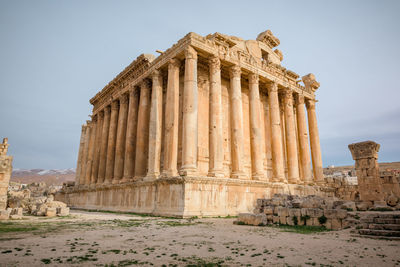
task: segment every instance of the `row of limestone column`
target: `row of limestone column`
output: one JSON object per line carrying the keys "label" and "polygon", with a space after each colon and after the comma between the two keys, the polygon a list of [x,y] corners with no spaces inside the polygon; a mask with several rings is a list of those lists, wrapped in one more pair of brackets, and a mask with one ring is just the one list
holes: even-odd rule
{"label": "row of limestone column", "polygon": [[[163,81],[161,72],[157,70],[152,73],[151,80],[145,78],[140,85],[140,90],[136,87],[114,100],[102,110],[96,113],[82,128],[77,168],[77,184],[85,185],[118,183],[131,181],[135,178],[156,179],[161,176],[172,177],[180,175],[187,176],[198,176],[198,118],[197,51],[190,46],[185,50],[184,83],[181,107],[179,105],[179,71],[181,63],[179,59],[171,59],[168,64],[168,72],[165,108],[163,111]],[[266,180],[265,163],[264,159],[268,153],[272,153],[272,162],[273,176],[269,177],[271,182],[287,182],[291,183],[312,182],[310,152],[303,96],[296,94],[296,101],[293,103],[294,92],[286,88],[283,95],[278,93],[278,84],[274,82],[267,83],[268,95],[268,118],[265,122],[269,132],[269,138],[263,137],[262,121],[262,104],[260,100],[259,75],[255,73],[248,74],[249,86],[250,128],[252,180]],[[208,177],[224,177],[223,120],[221,77],[221,61],[216,55],[209,59],[210,82],[209,99],[209,166]],[[234,65],[229,68],[230,78],[231,160],[231,178],[247,178],[244,169],[244,148],[243,115],[241,81],[242,75],[240,66]],[[314,180],[322,180],[322,165],[314,100],[307,99],[307,105],[312,161],[314,168]],[[178,123],[181,122],[182,163],[178,171]],[[283,110],[283,114],[280,109],[280,96],[283,96]],[[178,122],[180,108],[182,113],[182,121]],[[161,167],[161,156],[164,162]],[[287,178],[284,172],[287,167]],[[161,131],[164,123],[164,132]]]}

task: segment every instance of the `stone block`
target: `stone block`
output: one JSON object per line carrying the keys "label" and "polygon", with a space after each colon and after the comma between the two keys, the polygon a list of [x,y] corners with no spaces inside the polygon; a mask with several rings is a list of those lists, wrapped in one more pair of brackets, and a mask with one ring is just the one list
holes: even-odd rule
{"label": "stone block", "polygon": [[315,218],[310,218],[306,220],[306,224],[305,225],[309,226],[313,226],[314,224],[313,223],[313,219]]}
{"label": "stone block", "polygon": [[321,217],[323,214],[324,213],[322,209],[314,208],[308,208],[310,209],[306,209],[306,215],[307,215],[313,218]]}
{"label": "stone block", "polygon": [[338,219],[342,219],[346,218],[348,213],[347,210],[340,209],[335,213],[337,213],[336,216]]}
{"label": "stone block", "polygon": [[10,219],[15,220],[22,219],[22,215],[15,214],[11,214],[13,215],[10,215]]}
{"label": "stone block", "polygon": [[285,207],[278,207],[277,209],[278,213],[277,211],[278,216],[283,217],[287,217],[289,215],[288,211],[289,209]]}
{"label": "stone block", "polygon": [[57,215],[56,208],[47,208],[46,211],[45,216],[48,217],[53,217]]}
{"label": "stone block", "polygon": [[279,216],[279,223],[281,224],[285,224],[283,225],[287,224],[287,219],[286,218],[288,217],[284,216]]}
{"label": "stone block", "polygon": [[280,220],[279,217],[280,216],[273,216],[273,222],[274,224],[278,224]]}
{"label": "stone block", "polygon": [[307,209],[305,208],[301,208],[301,216],[306,216],[307,214]]}
{"label": "stone block", "polygon": [[332,219],[331,220],[331,229],[334,230],[338,230],[342,228],[341,221],[343,220],[334,218]]}
{"label": "stone block", "polygon": [[57,215],[60,216],[68,216],[70,212],[70,208],[68,207],[59,207],[61,208],[57,208]]}
{"label": "stone block", "polygon": [[294,217],[294,216],[298,217],[299,220],[301,216],[301,209],[295,208],[291,208],[288,210],[289,216],[290,217]]}
{"label": "stone block", "polygon": [[332,219],[327,219],[326,224],[325,222],[325,227],[328,229],[332,229]]}
{"label": "stone block", "polygon": [[10,212],[7,210],[0,210],[0,220],[8,220],[10,215]]}
{"label": "stone block", "polygon": [[337,211],[339,210],[333,209],[328,209],[324,210],[324,213],[325,217],[329,218],[327,219],[337,218]]}
{"label": "stone block", "polygon": [[264,214],[268,215],[272,215],[274,212],[272,207],[268,206],[269,207],[265,207],[264,210]]}
{"label": "stone block", "polygon": [[288,217],[287,216],[286,221],[287,224],[292,226],[295,225],[293,218],[294,217]]}
{"label": "stone block", "polygon": [[309,219],[313,221],[313,225],[316,226],[321,226],[321,225],[318,218],[310,218],[312,219]]}

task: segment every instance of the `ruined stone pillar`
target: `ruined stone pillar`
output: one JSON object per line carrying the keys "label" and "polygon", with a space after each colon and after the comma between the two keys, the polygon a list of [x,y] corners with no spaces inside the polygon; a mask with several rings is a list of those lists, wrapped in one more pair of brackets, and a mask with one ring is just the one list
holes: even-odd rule
{"label": "ruined stone pillar", "polygon": [[[7,193],[12,172],[12,165],[13,157],[9,155],[7,155],[8,148],[9,146],[8,142],[8,138],[4,138],[2,143],[0,143],[0,216],[4,218],[5,220],[4,216],[9,216],[9,213],[5,212],[5,211],[7,207]],[[6,213],[7,215],[4,214]]]}
{"label": "ruined stone pillar", "polygon": [[380,147],[380,145],[372,141],[364,141],[366,142],[354,143],[348,146],[352,154],[353,160],[356,160],[355,164],[356,174],[358,182],[358,190],[360,194],[360,200],[365,201],[384,201],[384,194],[382,191],[382,183],[379,174],[378,154]]}
{"label": "ruined stone pillar", "polygon": [[319,136],[317,122],[315,107],[315,99],[307,99],[306,104],[307,108],[309,128],[310,138],[311,152],[313,167],[314,181],[319,182],[323,182],[324,177],[323,175],[322,158],[321,153]]}
{"label": "ruined stone pillar", "polygon": [[113,183],[119,183],[122,178],[124,169],[124,159],[125,153],[126,133],[127,124],[128,110],[128,94],[124,94],[120,96],[119,102],[120,102],[118,119],[117,134],[115,156],[115,161]]}
{"label": "ruined stone pillar", "polygon": [[182,129],[182,165],[180,171],[180,175],[186,176],[195,175],[197,172],[197,161],[198,139],[198,99],[197,76],[197,53],[194,48],[189,46],[185,51],[185,68],[184,81],[183,104]]}
{"label": "ruined stone pillar", "polygon": [[110,122],[108,138],[107,150],[106,171],[105,179],[104,183],[107,184],[111,183],[113,178],[114,171],[115,155],[116,144],[117,132],[118,117],[119,109],[119,105],[118,101],[112,101],[111,106],[111,111]]}
{"label": "ruined stone pillar", "polygon": [[82,185],[86,184],[85,180],[86,174],[86,169],[88,153],[89,149],[90,133],[91,132],[90,121],[87,121],[86,124],[86,128],[84,140],[84,146],[82,158],[82,164],[80,174],[80,184]]}
{"label": "ruined stone pillar", "polygon": [[83,156],[83,152],[85,144],[85,141],[86,125],[82,125],[81,129],[81,133],[79,149],[78,156],[77,164],[75,181],[75,185],[79,185],[80,183],[80,177],[83,160],[82,158]]}
{"label": "ruined stone pillar", "polygon": [[232,146],[231,150],[232,156],[232,178],[245,178],[244,169],[244,160],[243,162],[244,149],[243,119],[242,101],[241,82],[241,70],[240,66],[236,65],[230,68],[230,84],[231,90],[230,94],[231,108],[231,120],[232,138],[231,142]]}
{"label": "ruined stone pillar", "polygon": [[257,180],[262,179],[264,175],[264,162],[262,140],[261,118],[261,114],[260,104],[261,106],[259,91],[259,78],[258,74],[251,73],[249,76],[250,102],[249,100],[250,116],[250,121],[251,149],[252,171],[252,179]]}
{"label": "ruined stone pillar", "polygon": [[177,166],[178,144],[178,130],[179,108],[179,72],[180,62],[176,59],[171,59],[168,65],[168,79],[166,96],[165,113],[165,130],[164,155],[163,176],[169,177],[178,176]]}
{"label": "ruined stone pillar", "polygon": [[273,164],[273,175],[272,182],[285,182],[284,163],[284,157],[283,152],[282,137],[280,115],[280,111],[278,95],[278,86],[276,82],[272,82],[267,86],[268,92],[269,103],[270,111],[271,135],[272,160]]}
{"label": "ruined stone pillar", "polygon": [[100,110],[97,115],[98,119],[96,127],[95,150],[94,148],[93,164],[91,178],[91,184],[97,184],[99,165],[100,155],[101,141],[102,129],[104,117],[104,113]]}
{"label": "ruined stone pillar", "polygon": [[218,56],[213,56],[209,62],[210,75],[209,110],[209,169],[208,176],[215,177],[223,177],[223,157],[224,153],[223,148],[223,141],[222,118],[222,106],[221,83],[221,67],[220,60]]}
{"label": "ruined stone pillar", "polygon": [[310,153],[309,142],[306,119],[304,103],[304,95],[297,95],[296,103],[297,121],[300,156],[301,167],[302,173],[301,177],[302,177],[304,183],[308,183],[312,182],[311,164]]}
{"label": "ruined stone pillar", "polygon": [[158,178],[160,175],[161,144],[162,138],[162,128],[163,88],[163,78],[160,71],[155,70],[152,75],[152,84],[151,105],[150,114],[149,137],[149,144],[148,167],[147,178],[152,179]]}
{"label": "ruined stone pillar", "polygon": [[93,162],[95,147],[96,134],[97,122],[97,115],[94,115],[92,119],[91,126],[90,124],[91,130],[90,139],[89,144],[87,160],[86,167],[85,183],[86,185],[90,185],[91,183],[91,177],[93,166]]}
{"label": "ruined stone pillar", "polygon": [[150,102],[151,101],[150,96],[150,80],[144,79],[141,84],[138,116],[137,133],[136,149],[135,164],[135,177],[139,178],[145,176],[147,172],[148,155],[149,133]]}
{"label": "ruined stone pillar", "polygon": [[126,141],[125,149],[124,172],[124,176],[121,182],[128,182],[134,177],[135,157],[137,130],[138,106],[139,102],[139,95],[137,89],[138,88],[134,88],[129,91],[129,106],[127,126]]}
{"label": "ruined stone pillar", "polygon": [[105,179],[105,175],[107,160],[107,148],[109,132],[110,122],[110,116],[111,110],[110,106],[108,106],[104,108],[103,112],[104,116],[102,128],[101,139],[100,149],[99,166],[97,183],[101,184],[103,183]]}
{"label": "ruined stone pillar", "polygon": [[293,105],[293,91],[287,88],[284,95],[284,108],[286,135],[286,148],[287,154],[288,176],[288,182],[296,185],[299,181],[299,168],[298,164],[297,143],[297,139],[296,134],[294,114]]}

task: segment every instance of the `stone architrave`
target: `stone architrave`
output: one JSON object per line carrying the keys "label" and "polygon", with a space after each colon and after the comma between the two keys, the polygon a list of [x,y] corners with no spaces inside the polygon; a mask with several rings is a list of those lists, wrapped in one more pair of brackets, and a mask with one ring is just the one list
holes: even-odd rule
{"label": "stone architrave", "polygon": [[294,114],[293,107],[293,91],[289,89],[285,90],[284,99],[284,108],[286,135],[286,148],[287,154],[288,176],[288,182],[296,185],[299,181],[299,174],[297,142],[295,124]]}
{"label": "stone architrave", "polygon": [[163,79],[160,71],[156,70],[152,75],[152,86],[151,105],[150,114],[149,137],[149,147],[148,162],[148,166],[147,179],[157,179],[160,175],[161,146],[162,136],[162,127],[163,87],[162,81]]}
{"label": "stone architrave", "polygon": [[278,86],[276,82],[271,82],[267,87],[268,91],[269,107],[270,112],[271,134],[272,159],[273,167],[273,173],[272,182],[285,182],[284,163],[284,158],[283,151],[281,125],[280,116],[280,112],[278,94]]}
{"label": "stone architrave", "polygon": [[235,65],[230,68],[230,90],[231,112],[231,124],[232,138],[231,142],[232,174],[232,178],[245,178],[244,167],[244,162],[243,158],[244,152],[244,144],[243,121],[242,92],[241,89],[241,69],[239,65]]}
{"label": "stone architrave", "polygon": [[149,124],[150,110],[151,92],[150,81],[146,79],[141,82],[140,96],[138,116],[137,131],[136,151],[135,162],[135,178],[144,177],[147,173],[148,154],[149,134]]}
{"label": "stone architrave", "polygon": [[380,145],[372,141],[364,141],[366,142],[354,143],[348,146],[352,154],[353,160],[355,160],[355,164],[356,174],[358,182],[358,190],[360,194],[360,200],[365,201],[383,201],[385,196],[382,189],[382,183],[379,175],[378,154],[380,147]]}
{"label": "stone architrave", "polygon": [[110,122],[108,138],[107,151],[106,167],[105,174],[105,178],[104,183],[107,184],[113,183],[112,182],[114,172],[115,156],[116,145],[117,133],[118,115],[119,111],[119,105],[118,101],[112,101],[111,105],[111,109]]}
{"label": "stone architrave", "polygon": [[164,146],[164,157],[163,176],[169,177],[173,177],[178,176],[177,166],[178,146],[178,141],[179,97],[179,73],[180,61],[174,58],[169,61],[168,68],[168,77],[166,97],[165,114],[165,134],[164,143],[169,145]]}
{"label": "stone architrave", "polygon": [[307,99],[306,103],[308,116],[309,131],[310,135],[310,140],[311,154],[313,166],[314,181],[319,182],[323,182],[324,178],[323,172],[322,157],[321,153],[319,135],[318,131],[316,114],[315,107],[315,103],[316,101],[311,99]]}
{"label": "stone architrave", "polygon": [[297,122],[298,132],[298,136],[300,151],[300,158],[302,174],[301,176],[303,180],[303,182],[307,184],[312,182],[311,162],[310,155],[309,140],[308,135],[306,118],[305,111],[305,104],[303,95],[297,95],[296,104]]}
{"label": "stone architrave", "polygon": [[210,88],[209,97],[210,101],[209,108],[209,119],[210,123],[209,138],[209,169],[208,176],[213,177],[223,177],[223,157],[224,153],[223,148],[222,116],[222,106],[221,83],[221,65],[219,57],[214,56],[209,60],[210,78]]}
{"label": "stone architrave", "polygon": [[134,174],[136,145],[137,127],[138,110],[139,100],[139,95],[138,91],[135,86],[129,93],[129,106],[127,127],[126,142],[125,149],[124,172],[124,176],[121,182],[128,182],[133,178]]}
{"label": "stone architrave", "polygon": [[127,124],[128,110],[128,94],[123,94],[119,100],[120,105],[119,110],[118,120],[117,135],[116,142],[115,157],[115,161],[113,183],[119,183],[122,178],[124,170],[124,159],[125,153],[126,133]]}
{"label": "stone architrave", "polygon": [[184,80],[183,103],[182,130],[182,165],[179,173],[184,176],[191,176],[197,174],[197,161],[198,139],[198,99],[197,76],[197,53],[195,49],[189,46],[185,51],[185,69]]}
{"label": "stone architrave", "polygon": [[264,162],[262,141],[261,118],[260,100],[259,89],[259,75],[254,73],[249,74],[250,104],[250,124],[251,132],[250,130],[251,140],[252,178],[252,179],[257,180],[261,180],[264,176]]}

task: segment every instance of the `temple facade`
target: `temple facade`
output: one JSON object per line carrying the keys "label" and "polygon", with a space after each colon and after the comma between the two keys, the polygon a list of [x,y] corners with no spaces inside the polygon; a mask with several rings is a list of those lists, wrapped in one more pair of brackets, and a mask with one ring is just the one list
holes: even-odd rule
{"label": "temple facade", "polygon": [[233,215],[252,210],[257,198],[269,198],[273,193],[318,194],[324,181],[317,121],[315,91],[320,87],[313,74],[308,74],[299,79],[299,75],[281,66],[282,52],[275,48],[281,42],[269,30],[259,34],[256,40],[247,40],[218,33],[202,36],[191,32],[157,57],[147,54],[141,55],[90,100],[93,107],[91,118],[82,128],[76,173],[75,186],[66,189],[56,197],[74,207],[135,212],[186,217],[201,216]]}

